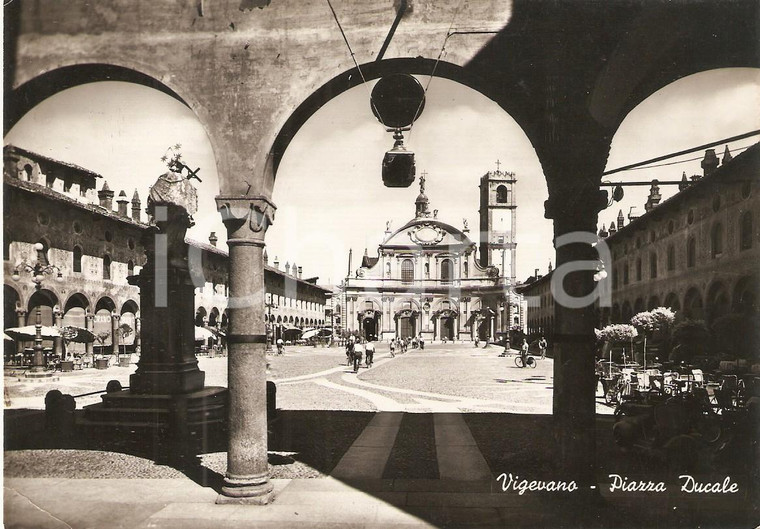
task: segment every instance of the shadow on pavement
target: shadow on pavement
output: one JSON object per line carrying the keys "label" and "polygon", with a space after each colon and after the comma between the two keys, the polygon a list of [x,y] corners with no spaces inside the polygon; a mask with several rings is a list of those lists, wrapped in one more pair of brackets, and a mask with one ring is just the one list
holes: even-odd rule
{"label": "shadow on pavement", "polygon": [[[552,415],[471,413],[462,415],[492,475],[491,482],[469,482],[439,479],[432,414],[406,414],[382,476],[344,482],[352,487],[439,527],[755,527],[759,519],[756,503],[757,443],[749,443],[751,450],[711,458],[702,453],[686,467],[670,464],[658,454],[618,448],[612,437],[612,416],[597,416],[597,490],[564,493],[503,490],[502,473],[530,481],[562,480],[557,467]],[[81,430],[60,431],[46,423],[44,410],[5,410],[5,456],[17,451],[30,451],[31,465],[20,469],[6,456],[6,477],[123,477],[117,463],[110,467],[111,474],[97,474],[77,462],[77,454],[104,451],[95,457],[109,458],[109,453],[126,454],[149,460],[146,470],[160,476],[163,469],[178,471],[200,485],[220,491],[226,466],[226,435],[218,435],[205,445],[193,450],[159,439],[137,441],[126,436],[96,439],[85,438]],[[278,410],[277,418],[270,422],[270,471],[273,478],[318,478],[329,475],[375,414],[370,412]],[[679,478],[684,472],[713,483],[728,477],[740,487],[737,494],[682,494]],[[665,482],[668,492],[608,491],[614,474],[633,482]],[[55,458],[70,461],[64,468],[56,468]]]}

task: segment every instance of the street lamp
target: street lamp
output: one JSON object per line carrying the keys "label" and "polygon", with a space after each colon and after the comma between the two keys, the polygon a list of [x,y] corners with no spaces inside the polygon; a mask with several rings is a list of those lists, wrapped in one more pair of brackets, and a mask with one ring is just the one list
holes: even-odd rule
{"label": "street lamp", "polygon": [[273,301],[267,302],[265,300],[265,306],[268,310],[267,323],[267,344],[266,353],[270,353],[273,352],[274,330],[274,326],[272,325],[271,310],[279,308]]}
{"label": "street lamp", "polygon": [[[31,279],[35,287],[35,291],[40,291],[45,275],[56,274],[55,280],[62,283],[63,277],[60,268],[54,265],[40,263],[38,259],[31,264],[25,259],[16,265],[11,276],[14,281],[19,281],[21,277],[21,273],[27,273],[31,275]],[[43,352],[41,329],[42,331],[41,314],[41,308],[39,303],[36,308],[35,341],[31,373],[40,373],[44,372],[46,367]],[[39,242],[34,245],[34,248],[39,254],[45,247]]]}

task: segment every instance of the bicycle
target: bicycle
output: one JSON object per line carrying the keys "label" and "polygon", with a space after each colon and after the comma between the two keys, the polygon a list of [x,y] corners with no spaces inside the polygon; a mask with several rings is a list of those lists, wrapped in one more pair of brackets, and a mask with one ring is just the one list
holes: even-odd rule
{"label": "bicycle", "polygon": [[535,369],[537,365],[536,360],[532,356],[528,356],[524,358],[521,356],[516,356],[514,361],[516,366],[520,368],[529,367]]}

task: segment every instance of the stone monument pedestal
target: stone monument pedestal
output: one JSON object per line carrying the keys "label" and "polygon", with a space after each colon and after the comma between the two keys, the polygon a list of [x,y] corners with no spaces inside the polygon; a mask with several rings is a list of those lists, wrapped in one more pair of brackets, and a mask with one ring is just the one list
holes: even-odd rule
{"label": "stone monument pedestal", "polygon": [[[225,438],[227,425],[228,389],[220,387],[204,387],[205,373],[199,370],[194,351],[194,285],[188,268],[185,232],[192,224],[189,212],[194,212],[195,190],[181,175],[171,172],[161,176],[151,190],[147,208],[156,225],[146,236],[147,262],[140,274],[129,278],[130,283],[140,286],[141,336],[141,354],[136,372],[130,376],[130,388],[104,394],[102,403],[86,407],[82,424],[94,439],[134,441],[140,444],[139,448],[165,451],[169,457],[182,457],[205,450],[209,443]],[[142,446],[150,440],[154,446]]]}

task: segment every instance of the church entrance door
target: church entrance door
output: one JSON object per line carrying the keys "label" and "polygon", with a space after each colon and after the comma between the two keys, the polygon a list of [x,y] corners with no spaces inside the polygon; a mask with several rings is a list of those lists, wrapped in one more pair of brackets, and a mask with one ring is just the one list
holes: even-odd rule
{"label": "church entrance door", "polygon": [[398,319],[399,325],[399,337],[403,339],[404,338],[410,338],[416,336],[415,322],[413,318],[409,317],[404,317]]}
{"label": "church entrance door", "polygon": [[454,341],[454,317],[445,317],[440,319],[440,338],[449,341]]}
{"label": "church entrance door", "polygon": [[364,338],[368,341],[377,341],[377,320],[374,318],[367,318],[363,320],[363,334]]}

